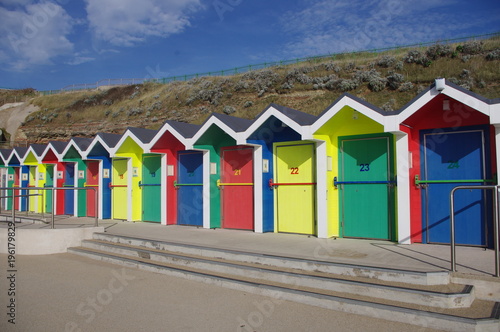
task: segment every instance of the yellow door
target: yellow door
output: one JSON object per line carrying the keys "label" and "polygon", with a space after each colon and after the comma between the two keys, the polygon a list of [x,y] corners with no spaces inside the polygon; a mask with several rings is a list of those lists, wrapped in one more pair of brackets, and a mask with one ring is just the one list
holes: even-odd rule
{"label": "yellow door", "polygon": [[128,214],[129,205],[127,192],[128,192],[127,184],[128,182],[128,159],[113,159],[112,176],[112,203],[113,219],[120,219],[127,220]]}
{"label": "yellow door", "polygon": [[285,145],[280,145],[276,146],[276,172],[275,180],[277,211],[277,226],[278,232],[283,232],[307,234],[316,234],[315,219],[315,179],[314,144],[308,143],[307,144]]}

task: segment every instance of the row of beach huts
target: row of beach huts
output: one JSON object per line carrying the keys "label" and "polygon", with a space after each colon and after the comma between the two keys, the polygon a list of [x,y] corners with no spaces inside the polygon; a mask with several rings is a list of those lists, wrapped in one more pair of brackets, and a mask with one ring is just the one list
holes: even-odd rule
{"label": "row of beach huts", "polygon": [[[159,130],[129,128],[122,134],[99,133],[93,138],[74,137],[68,141],[51,141],[45,145],[37,144],[0,151],[0,185],[2,193],[0,203],[3,210],[29,211],[77,216],[96,216],[101,219],[115,219],[216,228],[238,229],[259,232],[280,232],[312,235],[320,238],[341,237],[379,239],[402,243],[450,243],[450,191],[459,185],[496,185],[500,166],[500,99],[487,99],[443,79],[437,79],[435,83],[398,111],[386,112],[352,95],[343,94],[317,117],[272,103],[252,121],[214,112],[201,126],[167,120]],[[474,246],[493,246],[493,196],[487,190],[461,190],[455,195],[456,243]],[[29,187],[96,188],[91,190],[36,190]]]}

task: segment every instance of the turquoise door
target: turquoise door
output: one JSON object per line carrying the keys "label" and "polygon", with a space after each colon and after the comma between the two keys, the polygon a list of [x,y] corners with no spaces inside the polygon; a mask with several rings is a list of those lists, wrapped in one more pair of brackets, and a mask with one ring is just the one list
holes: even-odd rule
{"label": "turquoise door", "polygon": [[143,202],[142,221],[161,222],[161,155],[145,155],[143,158],[143,165],[142,180],[139,185],[142,190]]}
{"label": "turquoise door", "polygon": [[[46,178],[45,187],[53,187],[54,181],[54,166],[52,165],[47,165],[46,168]],[[45,207],[45,211],[49,213],[52,213],[53,195],[52,191],[47,189],[46,194]]]}
{"label": "turquoise door", "polygon": [[345,138],[340,137],[340,163],[339,178],[336,184],[340,190],[341,222],[344,237],[383,239],[391,239],[394,200],[394,194],[392,188],[393,184],[391,180],[390,141],[389,137]]}

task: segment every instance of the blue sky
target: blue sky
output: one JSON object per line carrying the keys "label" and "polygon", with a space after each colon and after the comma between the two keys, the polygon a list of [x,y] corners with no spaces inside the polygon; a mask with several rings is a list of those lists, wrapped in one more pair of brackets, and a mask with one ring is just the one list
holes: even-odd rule
{"label": "blue sky", "polygon": [[500,31],[500,0],[423,0],[415,1],[393,0],[356,0],[342,1],[320,0],[72,0],[0,0],[0,87],[22,88],[31,87],[41,90],[59,89],[71,84],[92,83],[109,78],[155,78],[219,70],[258,63],[340,52],[402,45],[489,33]]}

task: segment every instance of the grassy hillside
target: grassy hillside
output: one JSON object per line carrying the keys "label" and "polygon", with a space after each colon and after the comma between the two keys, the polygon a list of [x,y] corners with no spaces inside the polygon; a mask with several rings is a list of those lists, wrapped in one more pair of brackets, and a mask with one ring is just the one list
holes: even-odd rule
{"label": "grassy hillside", "polygon": [[251,119],[272,102],[317,115],[344,92],[349,92],[389,112],[400,108],[433,83],[435,78],[444,77],[451,81],[488,98],[500,98],[500,36],[483,41],[473,41],[452,45],[437,45],[415,49],[399,49],[381,53],[361,53],[342,55],[330,58],[265,69],[232,76],[199,78],[184,82],[174,82],[166,84],[147,83],[143,85],[116,87],[102,91],[80,91],[33,98],[32,103],[40,107],[40,111],[31,115],[26,119],[17,136],[20,140],[29,137],[29,142],[45,142],[51,139],[67,139],[73,136],[93,136],[100,131],[122,133],[126,127],[133,126],[158,129],[165,120],[169,119],[201,124],[211,112],[218,112]]}

